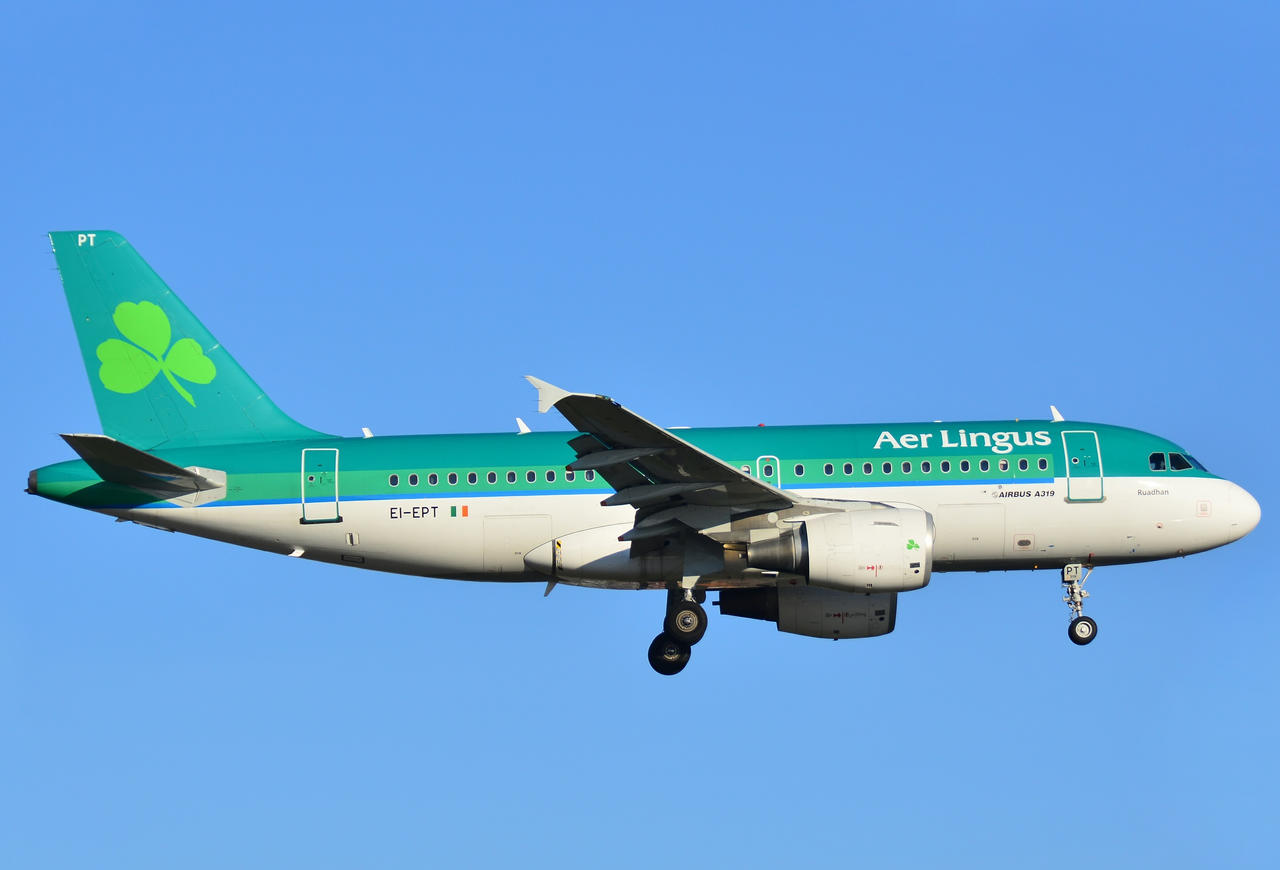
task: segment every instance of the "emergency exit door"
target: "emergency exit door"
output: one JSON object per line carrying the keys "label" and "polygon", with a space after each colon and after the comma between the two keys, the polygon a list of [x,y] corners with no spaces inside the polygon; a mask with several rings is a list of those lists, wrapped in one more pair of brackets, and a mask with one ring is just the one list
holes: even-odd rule
{"label": "emergency exit door", "polygon": [[780,471],[778,458],[776,456],[769,455],[758,457],[756,464],[756,478],[775,487],[780,487]]}

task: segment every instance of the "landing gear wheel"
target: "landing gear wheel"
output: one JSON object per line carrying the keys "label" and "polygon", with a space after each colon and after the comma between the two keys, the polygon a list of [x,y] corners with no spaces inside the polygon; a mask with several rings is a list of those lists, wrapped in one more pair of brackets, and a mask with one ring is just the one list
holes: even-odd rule
{"label": "landing gear wheel", "polygon": [[669,637],[665,632],[657,636],[651,644],[648,651],[648,657],[651,667],[659,674],[669,676],[677,674],[685,668],[691,656],[691,651],[688,645],[678,640]]}
{"label": "landing gear wheel", "polygon": [[1092,568],[1079,563],[1072,563],[1064,566],[1062,570],[1062,584],[1065,594],[1062,600],[1068,604],[1073,616],[1068,628],[1068,636],[1075,645],[1086,645],[1093,640],[1097,632],[1097,626],[1094,620],[1083,615],[1083,602],[1090,594],[1082,588],[1092,572]]}
{"label": "landing gear wheel", "polygon": [[696,602],[680,600],[671,604],[664,622],[664,634],[689,646],[699,643],[707,631],[707,614],[703,607]]}
{"label": "landing gear wheel", "polygon": [[1097,623],[1091,618],[1084,615],[1070,621],[1068,633],[1070,640],[1077,645],[1087,645],[1097,636]]}

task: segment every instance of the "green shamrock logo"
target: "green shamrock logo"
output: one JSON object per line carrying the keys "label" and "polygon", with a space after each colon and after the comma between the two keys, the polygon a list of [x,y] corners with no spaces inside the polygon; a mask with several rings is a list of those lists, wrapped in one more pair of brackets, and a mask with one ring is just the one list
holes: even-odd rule
{"label": "green shamrock logo", "polygon": [[913,550],[920,549],[919,544],[913,539],[908,539],[906,546],[907,550]]}
{"label": "green shamrock logo", "polygon": [[102,364],[99,373],[100,380],[111,391],[128,394],[137,392],[147,387],[161,371],[173,388],[192,406],[196,404],[191,394],[178,382],[177,377],[193,383],[208,384],[216,377],[216,368],[197,342],[189,338],[180,339],[170,347],[171,327],[168,317],[159,306],[147,301],[138,303],[124,302],[118,305],[113,315],[113,321],[120,332],[130,343],[114,338],[102,342],[97,348],[97,356]]}

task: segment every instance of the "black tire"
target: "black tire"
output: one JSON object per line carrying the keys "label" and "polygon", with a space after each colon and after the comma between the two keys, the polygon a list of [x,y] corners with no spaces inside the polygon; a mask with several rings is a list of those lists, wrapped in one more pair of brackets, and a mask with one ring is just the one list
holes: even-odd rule
{"label": "black tire", "polygon": [[670,606],[664,622],[664,632],[669,636],[689,646],[696,645],[706,633],[708,623],[705,609],[696,602],[679,600]]}
{"label": "black tire", "polygon": [[1068,629],[1068,634],[1071,641],[1078,645],[1088,645],[1097,635],[1097,626],[1095,621],[1089,617],[1082,616],[1072,620]]}
{"label": "black tire", "polygon": [[651,667],[659,674],[669,676],[677,674],[685,668],[691,656],[690,646],[663,633],[657,636],[651,644],[648,651],[648,657]]}

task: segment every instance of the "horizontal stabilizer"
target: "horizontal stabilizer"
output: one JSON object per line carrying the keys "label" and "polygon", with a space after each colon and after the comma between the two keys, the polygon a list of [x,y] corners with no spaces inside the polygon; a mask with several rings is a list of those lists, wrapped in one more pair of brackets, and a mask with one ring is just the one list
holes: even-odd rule
{"label": "horizontal stabilizer", "polygon": [[[166,499],[202,494],[225,492],[225,473],[209,469],[183,468],[105,435],[89,434],[62,434],[61,436],[104,481],[129,487]],[[202,502],[212,500],[204,497],[195,501]]]}

